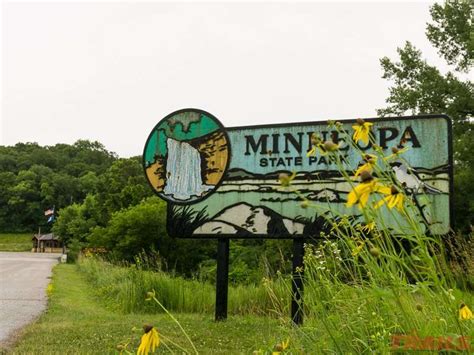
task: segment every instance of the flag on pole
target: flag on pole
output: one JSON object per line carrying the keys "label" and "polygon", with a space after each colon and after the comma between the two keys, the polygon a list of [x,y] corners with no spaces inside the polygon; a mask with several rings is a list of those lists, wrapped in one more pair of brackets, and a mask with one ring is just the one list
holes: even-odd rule
{"label": "flag on pole", "polygon": [[47,209],[49,210],[44,211],[45,218],[46,217],[48,217],[47,222],[47,223],[51,223],[55,221],[55,206],[52,206],[54,207]]}

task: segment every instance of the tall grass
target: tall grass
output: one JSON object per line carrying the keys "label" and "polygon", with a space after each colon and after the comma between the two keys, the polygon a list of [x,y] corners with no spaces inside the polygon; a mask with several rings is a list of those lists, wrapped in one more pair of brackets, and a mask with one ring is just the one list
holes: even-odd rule
{"label": "tall grass", "polygon": [[[422,279],[410,282],[404,269],[409,265],[400,258],[382,251],[380,256],[375,256],[368,250],[362,250],[358,257],[352,259],[352,265],[348,265],[347,261],[350,257],[343,256],[339,259],[338,255],[352,252],[341,242],[329,241],[317,247],[311,246],[306,247],[305,266],[305,290],[312,290],[305,294],[305,310],[306,320],[305,327],[298,329],[298,336],[315,349],[325,348],[332,351],[347,353],[390,353],[392,336],[414,334],[422,339],[426,337],[452,337],[456,339],[462,336],[474,336],[474,329],[472,321],[460,321],[458,315],[459,306],[462,301],[473,305],[474,298],[471,292],[449,287],[449,280],[439,273],[436,281],[424,274]],[[421,271],[431,273],[421,267]]]}
{"label": "tall grass", "polygon": [[[156,290],[156,296],[166,309],[172,312],[186,312],[209,313],[214,312],[215,296],[215,287],[210,284],[194,280],[189,280],[160,271],[151,271],[140,269],[134,265],[122,266],[113,265],[97,258],[91,257],[81,259],[78,263],[79,268],[94,286],[99,296],[107,301],[108,305],[124,313],[152,313],[161,312],[161,310],[149,302],[144,301],[148,291]],[[269,295],[266,288],[261,285],[238,285],[229,287],[229,301],[228,308],[230,314],[270,314],[275,312],[274,298]],[[288,299],[288,288],[286,284],[291,281],[282,279],[272,282],[279,299]],[[277,310],[284,313],[286,305]]]}
{"label": "tall grass", "polygon": [[[295,328],[290,325],[291,280],[287,276],[279,275],[274,279],[263,278],[262,284],[233,286],[229,287],[229,313],[235,315],[255,314],[280,318],[282,326],[293,329],[292,349],[302,348],[311,353],[327,352],[346,353],[387,353],[391,351],[391,336],[402,334],[415,334],[420,337],[443,337],[450,336],[456,339],[460,336],[474,337],[474,328],[471,321],[460,321],[457,316],[460,302],[474,304],[474,295],[467,290],[438,288],[429,282],[402,282],[393,275],[382,275],[382,268],[359,258],[357,268],[371,268],[369,273],[360,271],[361,278],[357,280],[344,266],[352,250],[344,250],[341,242],[327,241],[316,245],[306,245],[305,261],[304,326]],[[169,312],[206,313],[212,318],[215,302],[215,289],[213,285],[193,280],[188,280],[158,271],[149,271],[131,266],[118,266],[93,258],[82,258],[78,264],[79,269],[85,274],[102,300],[110,307],[122,313],[162,313],[162,309],[145,300],[150,290],[155,290],[157,298]],[[369,251],[366,258],[373,258]]]}

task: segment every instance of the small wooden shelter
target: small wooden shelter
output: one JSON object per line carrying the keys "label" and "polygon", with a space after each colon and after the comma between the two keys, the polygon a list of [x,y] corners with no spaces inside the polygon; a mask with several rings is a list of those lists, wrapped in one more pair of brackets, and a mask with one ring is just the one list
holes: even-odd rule
{"label": "small wooden shelter", "polygon": [[47,253],[63,253],[63,243],[59,239],[59,238],[52,233],[48,234],[37,234],[33,235],[32,242],[33,243],[32,252]]}

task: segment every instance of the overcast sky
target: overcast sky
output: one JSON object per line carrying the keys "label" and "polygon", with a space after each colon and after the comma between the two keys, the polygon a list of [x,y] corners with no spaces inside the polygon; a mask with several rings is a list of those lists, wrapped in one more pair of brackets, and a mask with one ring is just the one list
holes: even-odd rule
{"label": "overcast sky", "polygon": [[384,106],[388,85],[381,77],[379,58],[386,56],[396,58],[396,48],[409,39],[421,50],[429,62],[444,67],[424,35],[426,22],[430,21],[429,10],[430,2],[368,3],[357,2],[305,3],[189,3],[113,2],[51,3],[3,1],[2,10],[2,104],[0,132],[0,144],[9,145],[32,140],[46,146],[58,143],[72,143],[78,139],[99,140],[109,149],[124,157],[141,154],[149,132],[158,121],[172,111],[187,107],[201,108],[217,116],[225,126],[365,117],[375,117],[375,109]]}

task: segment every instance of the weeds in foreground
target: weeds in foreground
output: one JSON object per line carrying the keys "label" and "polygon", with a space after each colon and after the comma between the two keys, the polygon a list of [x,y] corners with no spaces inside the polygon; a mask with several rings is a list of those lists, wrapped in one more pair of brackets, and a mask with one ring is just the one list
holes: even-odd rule
{"label": "weeds in foreground", "polygon": [[[359,213],[358,223],[353,223],[348,216],[328,207],[331,213],[321,213],[321,206],[308,201],[297,189],[292,191],[302,199],[302,208],[314,208],[317,214],[325,217],[332,226],[332,230],[319,236],[324,242],[315,241],[306,245],[304,264],[305,288],[306,292],[304,310],[307,320],[306,327],[299,328],[299,336],[309,343],[316,344],[313,349],[342,352],[361,353],[365,352],[386,353],[393,350],[393,340],[396,336],[414,334],[423,337],[453,336],[462,339],[473,334],[473,321],[465,302],[472,303],[472,294],[456,288],[459,284],[467,285],[473,270],[465,267],[465,275],[455,274],[447,257],[445,237],[431,232],[437,230],[437,222],[430,219],[430,198],[423,198],[424,187],[422,181],[416,189],[399,180],[393,172],[393,166],[409,165],[402,155],[409,149],[402,147],[393,147],[391,155],[385,156],[382,148],[375,146],[369,123],[359,120],[354,126],[352,136],[337,122],[330,123],[345,143],[360,154],[361,164],[352,174],[340,151],[340,144],[331,141],[323,142],[319,137],[313,137],[313,149],[307,153],[326,155],[337,165],[341,175],[351,187],[348,193],[346,206]],[[359,140],[373,145],[373,155],[362,151],[357,144]],[[280,178],[282,186],[291,189],[292,176],[285,175]],[[419,202],[422,198],[426,201],[422,207]]]}

